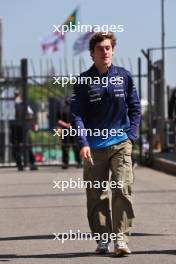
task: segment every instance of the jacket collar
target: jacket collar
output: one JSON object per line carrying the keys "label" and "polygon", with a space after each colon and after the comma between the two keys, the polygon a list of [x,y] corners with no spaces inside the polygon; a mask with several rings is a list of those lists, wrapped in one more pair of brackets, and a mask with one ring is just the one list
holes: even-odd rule
{"label": "jacket collar", "polygon": [[[101,78],[102,75],[96,67],[94,63],[90,69],[91,73],[91,75],[96,76],[100,76]],[[114,69],[115,67],[112,63],[109,68],[108,66],[108,76],[110,76],[114,74]]]}

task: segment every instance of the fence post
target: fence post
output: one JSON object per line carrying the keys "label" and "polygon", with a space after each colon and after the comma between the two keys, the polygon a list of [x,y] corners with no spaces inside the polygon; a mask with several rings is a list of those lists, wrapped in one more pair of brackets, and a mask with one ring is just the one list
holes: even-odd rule
{"label": "fence post", "polygon": [[24,166],[28,165],[27,164],[27,147],[28,149],[27,142],[27,118],[26,120],[27,114],[27,108],[28,90],[28,83],[27,79],[28,75],[28,66],[27,59],[25,58],[23,59],[21,59],[21,77],[22,91],[23,109],[23,144],[24,162]]}
{"label": "fence post", "polygon": [[3,72],[2,59],[3,48],[2,47],[2,21],[0,18],[0,78],[4,77],[3,76]]}
{"label": "fence post", "polygon": [[152,94],[152,69],[151,54],[151,50],[149,49],[147,50],[148,64],[148,127],[149,131],[148,132],[149,150],[149,164],[152,164],[153,162],[153,127],[152,125],[153,119],[152,115],[153,113]]}
{"label": "fence post", "polygon": [[[142,112],[141,114],[141,119],[139,129],[139,156],[140,164],[144,163],[143,162],[142,157]],[[138,61],[138,83],[139,95],[140,103],[142,98],[141,82],[141,59],[139,56]],[[142,109],[140,110],[142,111]]]}

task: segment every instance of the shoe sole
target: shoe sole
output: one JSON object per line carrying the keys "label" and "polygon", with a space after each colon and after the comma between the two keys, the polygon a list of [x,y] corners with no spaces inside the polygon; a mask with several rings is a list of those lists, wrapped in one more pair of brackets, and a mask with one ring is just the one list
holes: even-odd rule
{"label": "shoe sole", "polygon": [[119,249],[114,252],[116,256],[121,256],[130,255],[131,253],[131,251],[126,251],[126,250],[122,248],[123,249]]}
{"label": "shoe sole", "polygon": [[108,254],[110,252],[107,250],[103,250],[99,251],[99,250],[95,252],[98,254]]}
{"label": "shoe sole", "polygon": [[109,248],[107,249],[102,250],[104,249],[101,250],[96,250],[95,252],[98,254],[105,254],[109,253]]}

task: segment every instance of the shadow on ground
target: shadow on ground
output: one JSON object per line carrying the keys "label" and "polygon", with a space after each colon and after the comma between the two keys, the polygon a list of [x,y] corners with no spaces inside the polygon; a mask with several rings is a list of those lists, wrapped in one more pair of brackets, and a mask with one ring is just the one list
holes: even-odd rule
{"label": "shadow on ground", "polygon": [[[1,261],[9,261],[6,259],[10,259],[27,258],[72,258],[89,257],[93,256],[100,257],[110,257],[114,258],[115,257],[113,253],[111,253],[104,255],[100,255],[93,252],[79,252],[75,253],[70,253],[46,254],[26,255],[6,254],[2,254],[1,253],[0,258],[5,260],[0,260]],[[176,250],[149,250],[147,251],[135,251],[131,254],[134,255],[156,255],[160,254],[169,255],[176,255]]]}
{"label": "shadow on ground", "polygon": [[[64,233],[62,235],[58,235],[57,237],[54,235],[40,235],[26,236],[8,237],[0,237],[0,241],[5,241],[22,240],[34,240],[39,239],[37,240],[48,239],[52,239],[54,240],[54,238],[64,239],[66,240],[67,238],[68,240],[72,237],[65,235],[63,235]],[[140,233],[132,233],[132,236],[175,236],[176,234],[164,234]],[[86,232],[80,235],[84,239],[85,239],[89,240],[90,238],[89,234],[91,234],[90,232]],[[79,238],[80,232],[78,235],[78,232],[76,238]],[[58,239],[55,239],[56,240]]]}

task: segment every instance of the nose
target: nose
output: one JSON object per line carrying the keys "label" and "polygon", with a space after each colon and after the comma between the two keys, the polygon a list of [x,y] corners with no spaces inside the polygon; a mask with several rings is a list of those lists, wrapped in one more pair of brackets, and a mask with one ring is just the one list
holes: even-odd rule
{"label": "nose", "polygon": [[103,49],[103,53],[104,55],[108,54],[108,53],[106,49],[106,48]]}

